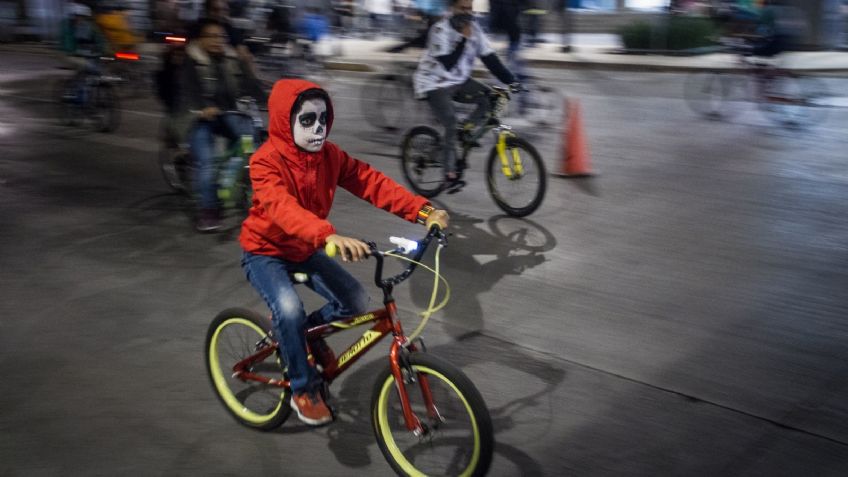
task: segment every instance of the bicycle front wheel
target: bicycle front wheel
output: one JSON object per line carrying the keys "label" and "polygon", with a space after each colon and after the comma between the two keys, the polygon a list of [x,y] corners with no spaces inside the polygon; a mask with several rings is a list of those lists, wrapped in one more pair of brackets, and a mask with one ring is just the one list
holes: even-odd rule
{"label": "bicycle front wheel", "polygon": [[[206,341],[206,361],[208,374],[214,391],[221,402],[230,414],[240,423],[248,427],[267,430],[280,426],[289,416],[291,409],[287,404],[290,392],[289,388],[284,388],[255,381],[247,381],[233,376],[233,365],[272,345],[270,320],[248,309],[231,308],[221,312],[213,321],[208,330]],[[249,372],[267,378],[279,380],[285,379],[285,373],[276,348],[262,361],[253,363],[247,368]]]}
{"label": "bicycle front wheel", "polygon": [[826,98],[828,94],[824,85],[815,78],[804,76],[798,76],[786,73],[777,75],[764,83],[759,107],[770,119],[779,125],[791,128],[803,128],[812,126],[822,121],[826,115],[827,111]]}
{"label": "bicycle front wheel", "polygon": [[416,126],[403,139],[401,151],[402,170],[407,182],[414,191],[420,195],[429,198],[435,197],[441,192],[444,180],[443,148],[440,134],[434,129],[427,126]]}
{"label": "bicycle front wheel", "polygon": [[[413,412],[427,427],[427,432],[420,436],[414,435],[406,426],[396,385],[390,366],[386,366],[376,381],[372,398],[372,425],[381,450],[390,465],[399,475],[416,476],[433,475],[480,476],[485,474],[490,465],[493,453],[494,441],[491,419],[483,398],[473,384],[461,371],[445,361],[424,353],[414,352],[409,355],[409,362],[416,376],[415,381],[405,385]],[[427,411],[420,385],[424,380],[428,383],[433,402],[438,412],[434,414]]]}
{"label": "bicycle front wheel", "polygon": [[505,138],[506,146],[503,153],[499,153],[497,145],[493,147],[490,153],[487,166],[487,182],[490,194],[498,206],[509,215],[516,217],[524,217],[534,212],[541,204],[546,191],[546,171],[540,155],[530,143],[518,137]]}

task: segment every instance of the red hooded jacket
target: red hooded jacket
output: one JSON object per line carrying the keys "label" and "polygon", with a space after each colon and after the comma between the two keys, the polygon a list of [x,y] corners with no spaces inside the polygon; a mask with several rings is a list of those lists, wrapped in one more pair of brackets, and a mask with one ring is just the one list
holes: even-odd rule
{"label": "red hooded jacket", "polygon": [[[291,110],[300,94],[311,89],[321,89],[316,84],[302,80],[280,80],[275,83],[268,101],[269,119],[269,139],[250,158],[250,176],[254,190],[252,206],[242,226],[239,241],[245,251],[256,254],[274,256],[296,262],[304,261],[325,244],[326,237],[335,233],[335,229],[327,220],[337,186],[341,186],[356,196],[409,221],[414,222],[420,209],[428,203],[427,199],[413,194],[366,163],[352,157],[331,142],[326,141],[320,151],[313,153],[302,150],[294,143],[290,121]],[[333,120],[332,104],[328,101],[327,135],[329,135]]]}

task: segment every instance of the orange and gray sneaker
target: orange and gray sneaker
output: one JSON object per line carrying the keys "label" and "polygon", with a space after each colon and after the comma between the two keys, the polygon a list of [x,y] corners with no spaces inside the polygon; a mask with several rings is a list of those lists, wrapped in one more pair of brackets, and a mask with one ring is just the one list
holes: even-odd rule
{"label": "orange and gray sneaker", "polygon": [[315,392],[314,393],[304,392],[293,394],[291,400],[291,406],[296,412],[301,421],[311,426],[319,426],[330,422],[334,419],[330,410],[319,393]]}

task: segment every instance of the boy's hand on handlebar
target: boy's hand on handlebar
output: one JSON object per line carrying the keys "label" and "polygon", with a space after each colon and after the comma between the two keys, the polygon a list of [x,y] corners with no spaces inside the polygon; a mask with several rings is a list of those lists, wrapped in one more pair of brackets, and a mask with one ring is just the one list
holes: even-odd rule
{"label": "boy's hand on handlebar", "polygon": [[340,253],[343,261],[359,261],[366,258],[370,252],[369,246],[363,241],[353,238],[341,236],[336,234],[332,234],[325,239],[326,243],[335,245]]}
{"label": "boy's hand on handlebar", "polygon": [[447,228],[449,224],[449,215],[446,210],[436,209],[431,212],[426,221],[426,228],[429,230],[432,226],[432,225],[436,224],[443,230]]}

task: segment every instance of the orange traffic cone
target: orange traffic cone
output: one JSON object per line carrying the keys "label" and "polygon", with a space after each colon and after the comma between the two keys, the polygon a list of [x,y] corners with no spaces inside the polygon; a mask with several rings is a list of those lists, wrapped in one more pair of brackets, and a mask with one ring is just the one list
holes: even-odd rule
{"label": "orange traffic cone", "polygon": [[567,113],[567,124],[563,131],[563,166],[561,172],[554,173],[555,176],[570,178],[586,177],[592,175],[590,171],[590,157],[588,145],[583,129],[582,118],[579,105],[576,100],[567,100],[566,98],[564,108]]}

